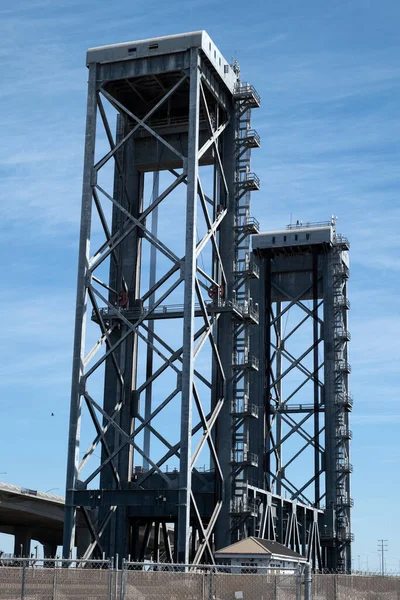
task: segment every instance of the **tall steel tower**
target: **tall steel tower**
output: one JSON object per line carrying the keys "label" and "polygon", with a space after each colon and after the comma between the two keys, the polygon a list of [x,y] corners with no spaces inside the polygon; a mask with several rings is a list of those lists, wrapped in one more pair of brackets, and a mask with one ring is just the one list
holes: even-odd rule
{"label": "tall steel tower", "polygon": [[86,537],[80,526],[78,554],[85,557],[102,555],[183,562],[213,562],[213,551],[249,535],[275,539],[305,554],[319,568],[351,570],[349,415],[350,410],[347,313],[348,242],[336,233],[334,223],[290,226],[286,231],[258,234],[259,224],[250,214],[250,194],[261,185],[250,164],[251,149],[259,147],[260,139],[251,122],[252,109],[261,105],[256,89],[240,80],[238,64],[230,66],[204,30],[199,32],[114,45],[88,51],[89,80],[68,457],[63,555],[68,558],[74,547],[77,518],[86,522]]}
{"label": "tall steel tower", "polygon": [[79,554],[86,558],[101,553],[144,559],[151,552],[154,559],[183,562],[213,561],[213,549],[247,533],[249,520],[246,487],[258,457],[249,451],[249,422],[257,418],[257,411],[249,404],[249,372],[258,365],[248,352],[249,331],[259,318],[250,294],[250,280],[258,274],[250,256],[249,237],[259,229],[250,215],[250,191],[259,188],[258,178],[250,170],[250,149],[259,146],[259,137],[251,127],[251,110],[261,103],[253,87],[241,82],[237,66],[231,67],[205,32],[199,32],[96,48],[88,51],[89,79],[70,420],[64,536],[64,556],[73,550],[78,509],[86,520],[88,536],[80,541]]}
{"label": "tall steel tower", "polygon": [[288,497],[293,501],[318,511],[313,526],[302,520],[303,509],[286,510],[283,501],[275,502],[275,522],[277,539],[294,547],[300,546],[300,538],[305,538],[307,529],[309,541],[304,549],[317,566],[351,572],[351,543],[352,539],[350,513],[353,502],[350,496],[350,442],[349,415],[352,405],[348,379],[350,371],[347,345],[350,339],[347,323],[349,304],[347,297],[347,280],[349,276],[348,241],[336,232],[334,219],[330,223],[296,224],[285,229],[253,236],[253,248],[260,261],[260,284],[253,287],[253,297],[260,303],[260,333],[253,341],[253,347],[259,342],[260,370],[265,376],[262,382],[254,376],[250,390],[253,401],[264,408],[264,431],[258,433],[258,454],[264,454],[263,468],[259,472],[258,485],[281,498]]}

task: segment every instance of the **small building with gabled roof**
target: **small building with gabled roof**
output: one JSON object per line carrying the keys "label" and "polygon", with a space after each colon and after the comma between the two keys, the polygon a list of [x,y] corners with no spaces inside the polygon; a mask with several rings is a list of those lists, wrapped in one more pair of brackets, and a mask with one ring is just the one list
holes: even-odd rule
{"label": "small building with gabled roof", "polygon": [[294,571],[301,564],[307,563],[306,557],[275,541],[254,537],[252,536],[236,542],[215,552],[215,558],[217,563],[231,566],[231,573],[247,573],[256,572],[258,568],[262,567],[271,569],[275,571],[283,570],[287,573],[291,569]]}

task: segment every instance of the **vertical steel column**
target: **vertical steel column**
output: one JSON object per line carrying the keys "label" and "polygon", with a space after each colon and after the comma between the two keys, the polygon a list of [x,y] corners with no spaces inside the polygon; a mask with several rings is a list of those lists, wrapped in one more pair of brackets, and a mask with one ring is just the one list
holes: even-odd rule
{"label": "vertical steel column", "polygon": [[281,312],[282,306],[281,302],[277,302],[276,305],[276,325],[275,323],[277,344],[275,362],[276,360],[276,376],[277,382],[275,385],[275,394],[277,399],[275,416],[276,422],[276,443],[279,448],[278,453],[276,492],[278,495],[282,495],[282,487],[283,447],[281,442],[282,438],[282,419],[281,415],[282,399],[282,349],[282,323]]}
{"label": "vertical steel column", "polygon": [[195,277],[197,260],[196,251],[196,228],[197,206],[199,126],[200,86],[199,53],[197,49],[191,49],[190,54],[189,126],[188,131],[188,152],[186,168],[187,178],[186,233],[184,271],[184,318],[182,380],[180,468],[179,477],[177,558],[179,563],[189,564],[189,557],[190,500],[191,496],[191,443],[194,358],[193,354],[194,342]]}
{"label": "vertical steel column", "polygon": [[[108,414],[112,414],[118,399],[122,405],[116,419],[123,432],[132,434],[137,408],[132,398],[132,391],[136,389],[138,341],[136,333],[130,332],[127,324],[122,324],[114,336],[118,340],[127,333],[128,335],[113,355],[106,360],[104,391],[104,408]],[[136,227],[119,245],[115,252],[118,258],[117,264],[110,263],[110,284],[118,293],[123,292],[128,294],[129,301],[128,305],[132,306],[140,297],[141,246],[142,240]],[[128,213],[138,219],[143,209],[144,174],[137,169],[135,162],[135,141],[132,137],[124,145],[118,155],[119,164],[123,166],[121,174],[116,164],[114,182],[114,196]],[[108,526],[102,536],[104,544],[112,555],[126,556],[128,552],[129,529],[126,507],[118,506]],[[117,466],[120,481],[123,487],[131,481],[133,468],[133,447],[128,443],[118,453],[114,460]],[[100,489],[114,489],[118,487],[110,465],[100,472]],[[113,207],[112,234],[116,235],[123,227],[124,216],[118,208]],[[110,448],[114,450],[122,443],[124,438],[120,433],[109,429],[106,434],[106,439]],[[117,140],[121,140],[129,130],[129,121],[119,116],[117,120]],[[121,386],[113,361],[114,357],[117,358],[123,382]],[[99,509],[100,522],[106,517],[109,510],[108,505]],[[115,296],[110,291],[109,298],[110,303],[115,303]],[[102,462],[107,459],[106,451],[102,447]],[[107,426],[108,421],[104,417],[103,426]]]}
{"label": "vertical steel column", "polygon": [[[233,395],[233,317],[228,311],[220,314],[218,322],[218,344],[220,352],[221,360],[226,377],[223,390],[224,402],[217,424],[216,433],[216,448],[224,478],[223,483],[221,512],[216,524],[215,539],[215,548],[219,549],[231,543],[230,522],[231,500],[233,496],[232,473],[232,427],[233,419],[231,406]],[[223,165],[227,178],[229,194],[221,194],[221,201],[226,209],[227,213],[221,224],[219,238],[221,257],[224,265],[227,282],[226,297],[230,299],[233,295],[234,277],[233,267],[235,256],[234,238],[235,224],[235,205],[233,184],[235,169],[235,156],[233,150],[235,146],[235,123],[234,114],[232,109],[230,122],[224,134],[223,145]]]}
{"label": "vertical steel column", "polygon": [[89,71],[85,143],[81,219],[78,267],[76,307],[73,358],[72,381],[70,409],[70,418],[66,483],[63,543],[63,558],[69,558],[74,548],[76,520],[76,508],[73,501],[73,491],[76,487],[77,477],[77,466],[79,462],[79,449],[82,394],[83,360],[84,355],[88,272],[92,207],[92,192],[95,175],[93,168],[95,152],[96,122],[96,90],[97,68],[95,64],[90,64]]}
{"label": "vertical steel column", "polygon": [[[264,399],[265,421],[265,433],[269,434],[271,427],[271,395],[270,391],[271,387],[271,314],[272,302],[271,279],[271,256],[265,255],[265,290],[264,297],[265,306],[264,310],[265,318],[265,353],[266,357],[265,372]],[[264,467],[266,475],[267,491],[273,491],[270,473],[271,471],[271,462],[269,448],[271,441],[270,435],[267,435],[266,445],[268,444],[264,451],[265,452]]]}
{"label": "vertical steel column", "polygon": [[318,330],[318,255],[316,250],[314,249],[312,257],[312,279],[313,311],[313,381],[314,403],[314,453],[315,499],[315,507],[319,507],[320,503],[320,458],[319,413],[319,385],[318,380],[319,354],[319,346],[318,341],[319,337]]}
{"label": "vertical steel column", "polygon": [[[152,319],[148,324],[148,338],[149,344],[147,348],[146,367],[146,379],[150,379],[153,373],[153,350],[151,346],[153,344],[154,322]],[[151,244],[150,252],[149,289],[152,289],[156,282],[157,258],[157,251],[154,245]],[[145,393],[145,420],[149,419],[152,409],[152,382],[147,387]],[[152,210],[151,217],[151,233],[156,239],[158,235],[158,208],[157,206]],[[143,450],[146,456],[150,456],[150,430],[147,426],[144,430],[144,435]],[[152,201],[158,197],[159,193],[159,171],[153,172],[153,178]],[[149,298],[149,309],[154,305],[155,294],[153,293]],[[143,457],[143,467],[145,470],[149,469],[149,463],[146,457]]]}

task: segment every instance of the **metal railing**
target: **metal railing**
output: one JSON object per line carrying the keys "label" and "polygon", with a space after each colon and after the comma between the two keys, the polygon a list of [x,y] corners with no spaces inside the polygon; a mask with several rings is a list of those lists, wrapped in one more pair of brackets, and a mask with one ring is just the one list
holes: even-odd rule
{"label": "metal railing", "polygon": [[241,82],[235,86],[234,93],[234,97],[238,99],[254,98],[254,99],[259,107],[261,102],[261,98],[254,86],[245,82]]}
{"label": "metal railing", "polygon": [[346,531],[338,531],[336,535],[336,536],[339,541],[346,542],[350,542],[354,541],[355,538],[354,533],[353,533]]}
{"label": "metal railing", "polygon": [[241,215],[236,218],[236,222],[235,225],[236,227],[241,229],[250,228],[259,231],[260,227],[260,224],[258,220],[254,217],[253,217],[246,215]]}
{"label": "metal railing", "polygon": [[233,400],[231,405],[232,409],[232,414],[236,416],[237,415],[249,416],[258,417],[259,413],[259,408],[255,404],[249,403],[247,397],[243,399],[239,399]]}
{"label": "metal railing", "polygon": [[239,515],[244,513],[248,513],[258,515],[258,505],[254,498],[250,498],[246,496],[241,497],[235,497],[231,499],[230,507],[231,513]]}
{"label": "metal railing", "polygon": [[342,245],[348,247],[346,248],[350,248],[350,243],[348,239],[349,238],[347,238],[341,234],[337,234],[336,232],[336,235],[334,237],[334,243],[337,245]]}
{"label": "metal railing", "polygon": [[351,440],[353,436],[352,431],[346,426],[342,425],[337,428],[336,433],[337,437],[342,437],[340,438]]}
{"label": "metal railing", "polygon": [[260,180],[258,176],[253,172],[248,172],[250,173],[246,173],[246,175],[244,179],[240,179],[237,183],[239,185],[256,187],[258,189],[260,186]]}
{"label": "metal railing", "polygon": [[245,465],[258,466],[258,455],[254,453],[239,449],[234,449],[232,452],[232,461],[234,464]]}
{"label": "metal railing", "polygon": [[350,309],[350,301],[342,296],[339,296],[335,302],[335,306],[339,308]]}
{"label": "metal railing", "polygon": [[[110,307],[102,307],[98,309],[101,317],[112,317],[117,318],[121,315],[132,318],[133,317],[139,319],[148,313],[150,315],[164,315],[182,313],[183,316],[184,304],[174,304],[172,305],[161,305],[151,309],[148,306],[128,308],[118,306]],[[233,300],[226,300],[219,298],[215,301],[210,301],[205,303],[207,309],[212,312],[217,308],[232,308],[244,316],[258,319],[259,315],[258,310],[251,306],[249,302],[240,303]],[[195,303],[195,311],[200,311],[201,307],[199,303]],[[91,317],[96,318],[96,313],[93,309]]]}
{"label": "metal railing", "polygon": [[353,405],[353,396],[349,393],[344,393],[341,393],[336,396],[334,401],[335,405],[340,406],[345,406],[352,407]]}
{"label": "metal railing", "polygon": [[260,271],[259,266],[255,262],[253,258],[245,257],[247,258],[239,260],[235,263],[235,267],[234,269],[236,274],[240,275],[245,274],[252,275],[258,278]]}
{"label": "metal railing", "polygon": [[345,495],[341,495],[336,498],[336,504],[339,506],[350,508],[352,508],[354,505],[354,499],[350,498],[349,497]]}
{"label": "metal railing", "polygon": [[349,331],[343,328],[339,327],[335,332],[335,337],[336,339],[350,341],[351,339],[351,335]]}
{"label": "metal railing", "polygon": [[349,362],[344,360],[339,360],[336,364],[336,370],[339,371],[346,373],[351,373],[351,366]]}
{"label": "metal railing", "polygon": [[249,354],[247,356],[242,353],[233,356],[233,367],[237,369],[246,369],[244,368],[255,370],[259,370],[259,359],[253,355]]}
{"label": "metal railing", "polygon": [[346,460],[346,461],[339,463],[336,466],[336,471],[339,472],[348,473],[352,473],[353,471],[353,466],[350,462]]}
{"label": "metal railing", "polygon": [[241,131],[240,136],[237,141],[242,143],[246,143],[248,146],[253,147],[259,147],[261,143],[261,141],[260,136],[256,130],[252,129],[245,129]]}
{"label": "metal railing", "polygon": [[290,230],[305,228],[322,228],[329,227],[333,226],[333,225],[332,221],[314,222],[308,222],[296,221],[296,223],[287,225],[285,229]]}

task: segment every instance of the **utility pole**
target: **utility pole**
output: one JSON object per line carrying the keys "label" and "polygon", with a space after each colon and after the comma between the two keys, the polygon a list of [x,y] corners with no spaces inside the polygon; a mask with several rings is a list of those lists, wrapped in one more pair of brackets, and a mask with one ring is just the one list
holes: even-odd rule
{"label": "utility pole", "polygon": [[382,539],[378,540],[378,551],[381,555],[381,575],[384,576],[385,572],[385,568],[384,553],[387,552],[388,547],[387,544],[388,540],[386,539]]}

